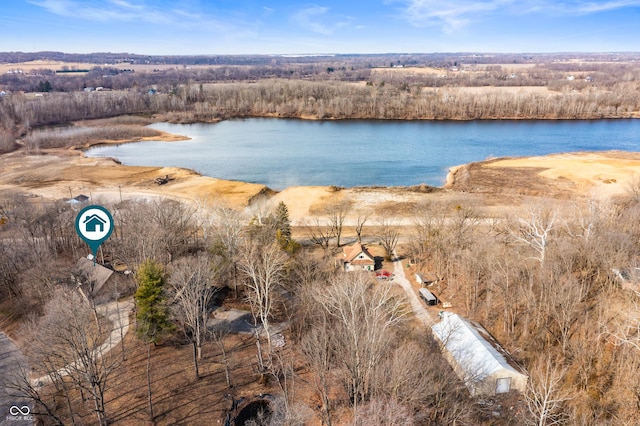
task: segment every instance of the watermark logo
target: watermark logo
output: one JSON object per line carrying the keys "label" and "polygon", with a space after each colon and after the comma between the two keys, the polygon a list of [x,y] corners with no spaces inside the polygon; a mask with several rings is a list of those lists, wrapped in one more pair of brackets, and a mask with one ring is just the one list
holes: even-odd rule
{"label": "watermark logo", "polygon": [[16,405],[12,405],[9,410],[10,415],[6,416],[6,421],[33,421],[34,419],[31,414],[30,407],[25,405],[21,406]]}
{"label": "watermark logo", "polygon": [[96,257],[99,246],[107,239],[108,239],[114,228],[114,221],[112,216],[106,208],[96,205],[91,205],[81,210],[76,217],[75,226],[76,231],[80,237],[88,244],[92,251]]}
{"label": "watermark logo", "polygon": [[23,406],[21,407],[14,405],[10,407],[10,414],[14,416],[21,415],[25,416],[30,414],[30,408],[27,406]]}

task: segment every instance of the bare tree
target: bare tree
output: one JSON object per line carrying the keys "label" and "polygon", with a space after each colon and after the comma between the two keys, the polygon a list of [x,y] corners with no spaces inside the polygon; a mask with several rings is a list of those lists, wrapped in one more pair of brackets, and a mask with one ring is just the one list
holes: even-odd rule
{"label": "bare tree", "polygon": [[580,322],[589,307],[583,305],[588,293],[588,286],[584,280],[580,280],[571,275],[567,274],[551,282],[548,293],[551,300],[550,305],[556,307],[549,312],[547,329],[554,337],[560,345],[562,355],[566,357],[572,335],[580,328]]}
{"label": "bare tree", "polygon": [[635,299],[629,306],[627,312],[614,324],[615,328],[611,331],[605,324],[604,329],[604,334],[612,336],[617,346],[628,346],[640,354],[640,303]]}
{"label": "bare tree", "polygon": [[231,371],[229,359],[226,348],[225,343],[225,339],[229,333],[229,329],[224,325],[219,325],[210,330],[211,336],[213,340],[218,346],[221,352],[222,358],[222,364],[224,365],[225,373],[225,377],[227,389],[232,389],[231,376]]}
{"label": "bare tree", "polygon": [[358,209],[357,214],[355,230],[358,242],[362,244],[362,236],[365,225],[371,215],[371,211],[367,209]]}
{"label": "bare tree", "polygon": [[412,232],[410,246],[413,256],[423,260],[430,254],[436,265],[436,269],[439,273],[443,268],[441,266],[444,262],[444,252],[447,245],[445,242],[446,236],[445,228],[446,218],[443,210],[430,204],[422,204],[415,209],[414,228],[415,232]]}
{"label": "bare tree", "polygon": [[400,236],[399,228],[394,219],[393,219],[384,215],[379,219],[378,226],[379,224],[378,239],[385,251],[385,257],[387,260],[391,260]]}
{"label": "bare tree", "polygon": [[18,300],[22,298],[23,290],[20,284],[20,275],[22,267],[26,264],[25,259],[28,254],[19,243],[11,243],[0,239],[0,296],[6,300]]}
{"label": "bare tree", "polygon": [[247,209],[249,210],[252,220],[256,225],[261,226],[265,225],[267,221],[266,219],[268,218],[272,211],[272,205],[271,201],[268,196],[263,194],[260,194],[253,198],[252,198]]}
{"label": "bare tree", "polygon": [[197,231],[195,220],[196,209],[193,207],[181,202],[173,200],[163,200],[151,203],[151,218],[156,226],[161,248],[168,257],[169,262],[175,257],[185,253],[187,248],[191,242]]}
{"label": "bare tree", "polygon": [[151,203],[142,201],[137,201],[134,203],[127,203],[123,206],[117,208],[114,212],[114,219],[116,223],[117,238],[111,238],[107,243],[111,246],[118,259],[131,266],[143,263],[148,258],[153,258],[162,259],[166,257],[161,240],[160,233],[154,221],[148,219],[152,216],[152,207]]}
{"label": "bare tree", "polygon": [[431,335],[420,332],[399,339],[395,347],[385,355],[382,366],[377,373],[376,386],[376,394],[397,402],[401,405],[412,410],[418,410],[432,422],[450,423],[461,417],[463,411],[468,411],[469,406],[468,399],[463,396],[468,393],[462,381],[458,378],[442,356],[439,347]]}
{"label": "bare tree", "polygon": [[562,384],[564,380],[564,372],[558,366],[556,362],[548,356],[539,362],[536,368],[531,369],[532,374],[527,387],[526,400],[528,409],[533,418],[532,425],[543,426],[551,426],[561,424],[565,422],[567,418],[566,413],[562,410],[564,402],[569,399],[567,394],[562,391]]}
{"label": "bare tree", "polygon": [[326,315],[321,315],[314,325],[302,339],[300,343],[300,349],[304,356],[309,366],[314,373],[314,384],[322,402],[323,418],[323,422],[330,426],[332,425],[331,416],[331,405],[329,397],[329,374],[335,362],[333,330],[331,328]]}
{"label": "bare tree", "polygon": [[478,225],[479,221],[478,215],[471,207],[458,204],[453,207],[453,214],[448,219],[447,233],[450,237],[450,241],[454,243],[457,248],[464,249],[468,247],[472,238],[474,228]]}
{"label": "bare tree", "polygon": [[31,335],[29,354],[35,360],[35,364],[44,368],[48,378],[60,386],[64,386],[64,377],[68,376],[76,388],[89,393],[93,404],[93,411],[99,424],[107,424],[108,420],[105,409],[105,393],[111,377],[119,364],[119,359],[109,353],[108,343],[104,344],[98,325],[94,321],[93,312],[76,293],[59,290],[52,301],[47,304],[44,316],[36,322],[37,328]]}
{"label": "bare tree", "polygon": [[352,273],[338,276],[330,286],[317,294],[317,301],[333,321],[336,357],[347,373],[344,378],[346,388],[353,402],[354,416],[357,412],[358,405],[363,403],[372,395],[374,374],[392,343],[392,330],[403,321],[403,303],[391,296],[389,286],[373,287],[368,274]]}
{"label": "bare tree", "polygon": [[374,398],[363,406],[354,419],[354,426],[361,426],[374,425],[381,426],[412,426],[417,424],[412,411],[409,407],[405,406],[393,399]]}
{"label": "bare tree", "polygon": [[50,387],[45,386],[41,383],[33,383],[30,378],[31,370],[26,364],[19,364],[17,370],[11,372],[11,376],[6,384],[7,388],[13,396],[20,398],[26,398],[34,404],[30,414],[49,417],[56,425],[64,425],[63,419],[56,414],[56,407],[55,394],[62,391],[66,400],[72,424],[75,424],[74,412],[64,379],[60,378],[54,373],[49,376],[54,386]]}
{"label": "bare tree", "polygon": [[220,207],[215,209],[214,213],[215,221],[213,228],[214,238],[221,244],[214,251],[226,260],[233,285],[234,293],[234,297],[237,298],[238,273],[237,266],[238,258],[243,236],[245,225],[242,215],[239,211],[225,207]]}
{"label": "bare tree", "polygon": [[585,207],[578,204],[574,204],[572,210],[572,222],[564,224],[570,236],[581,239],[587,244],[592,241],[597,234],[601,229],[605,220],[609,213],[610,208],[605,202],[593,199],[589,199]]}
{"label": "bare tree", "polygon": [[[257,331],[257,324],[259,319],[266,334],[269,350],[271,349],[271,339],[270,320],[277,290],[282,284],[287,258],[275,241],[264,247],[248,242],[240,252],[240,270],[247,276],[246,285],[248,289],[247,298],[250,304],[256,327],[256,342],[259,348],[259,335]],[[264,364],[259,350],[261,368],[264,368]]]}
{"label": "bare tree", "polygon": [[202,357],[202,347],[208,335],[207,328],[207,322],[211,309],[210,303],[218,288],[214,284],[220,269],[220,258],[212,260],[205,255],[180,259],[174,267],[169,282],[172,289],[170,296],[172,300],[169,304],[179,321],[183,325],[185,334],[193,344],[193,351],[194,371],[196,379],[200,379],[199,366],[199,361]]}
{"label": "bare tree", "polygon": [[640,174],[634,174],[631,180],[628,182],[626,190],[629,195],[631,199],[637,202],[640,201]]}
{"label": "bare tree", "polygon": [[347,215],[353,206],[353,202],[349,200],[344,200],[332,204],[326,207],[325,211],[329,219],[330,225],[332,229],[332,233],[336,238],[336,246],[340,247],[341,243],[341,239],[344,223]]}
{"label": "bare tree", "polygon": [[547,210],[540,208],[530,208],[528,212],[528,217],[518,219],[518,224],[516,229],[511,229],[510,233],[514,241],[522,243],[533,249],[537,254],[536,258],[542,266],[545,261],[546,253],[557,216],[557,212],[552,210]]}
{"label": "bare tree", "polygon": [[330,241],[335,235],[335,229],[331,226],[330,226],[320,218],[316,216],[305,223],[304,227],[310,240],[324,250],[325,255],[327,254]]}
{"label": "bare tree", "polygon": [[[270,401],[271,415],[268,424],[270,426],[303,426],[309,424],[309,420],[313,418],[314,414],[309,407],[301,403],[290,404],[285,401],[285,396],[277,396],[272,400]],[[250,420],[244,424],[250,426]]]}

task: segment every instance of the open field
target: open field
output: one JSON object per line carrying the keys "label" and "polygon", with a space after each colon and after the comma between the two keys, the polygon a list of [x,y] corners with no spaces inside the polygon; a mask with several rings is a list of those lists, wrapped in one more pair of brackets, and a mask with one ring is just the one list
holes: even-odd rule
{"label": "open field", "polygon": [[95,67],[101,67],[131,70],[149,72],[160,70],[209,68],[216,67],[211,65],[195,65],[159,64],[131,64],[126,62],[111,64],[84,63],[78,62],[69,62],[46,60],[36,60],[34,61],[15,63],[0,63],[0,74],[6,73],[11,71],[22,70],[23,73],[29,73],[44,69],[55,71],[64,70],[78,70],[91,69]]}
{"label": "open field", "polygon": [[64,69],[72,70],[77,69],[89,69],[97,66],[97,64],[73,62],[68,62],[44,60],[36,60],[34,61],[15,63],[0,63],[0,73],[7,73],[7,72],[20,70],[25,73],[30,73],[38,70],[45,69],[56,71]]}
{"label": "open field", "polygon": [[627,194],[640,175],[640,153],[609,151],[596,153],[574,153],[558,154],[536,157],[510,158],[499,158],[452,168],[446,187],[470,192],[527,194],[538,196],[549,196],[557,198],[586,197],[609,197]]}
{"label": "open field", "polygon": [[[405,66],[404,67],[386,68],[376,68],[372,69],[373,75],[380,73],[390,72],[402,75],[403,74],[410,75],[433,74],[438,75],[445,74],[452,70],[445,68],[423,67]],[[531,68],[536,67],[538,64],[530,63],[525,63],[523,64],[466,64],[463,72],[485,72],[489,69],[500,67],[503,71],[514,72],[525,72]]]}

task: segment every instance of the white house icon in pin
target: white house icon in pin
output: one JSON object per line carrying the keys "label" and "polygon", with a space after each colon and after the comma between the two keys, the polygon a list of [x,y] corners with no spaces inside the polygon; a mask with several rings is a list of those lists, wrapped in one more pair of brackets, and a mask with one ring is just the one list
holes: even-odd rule
{"label": "white house icon in pin", "polygon": [[104,226],[107,222],[96,214],[92,214],[84,219],[83,223],[85,226],[86,232],[103,232]]}

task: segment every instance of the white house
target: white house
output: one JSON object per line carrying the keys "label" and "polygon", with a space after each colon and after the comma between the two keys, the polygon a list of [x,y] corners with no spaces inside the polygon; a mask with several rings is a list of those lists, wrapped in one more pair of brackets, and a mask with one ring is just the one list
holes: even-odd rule
{"label": "white house", "polygon": [[499,344],[491,334],[478,323],[465,319],[453,313],[443,312],[441,321],[431,327],[434,335],[441,343],[445,357],[456,373],[464,381],[472,396],[490,396],[515,390],[522,392],[526,390],[528,378],[525,370],[515,362],[512,358]]}
{"label": "white house", "polygon": [[336,258],[337,262],[344,271],[354,271],[358,270],[371,271],[375,270],[375,258],[368,251],[365,246],[359,243],[357,243],[351,246],[345,246],[343,249],[343,253]]}

